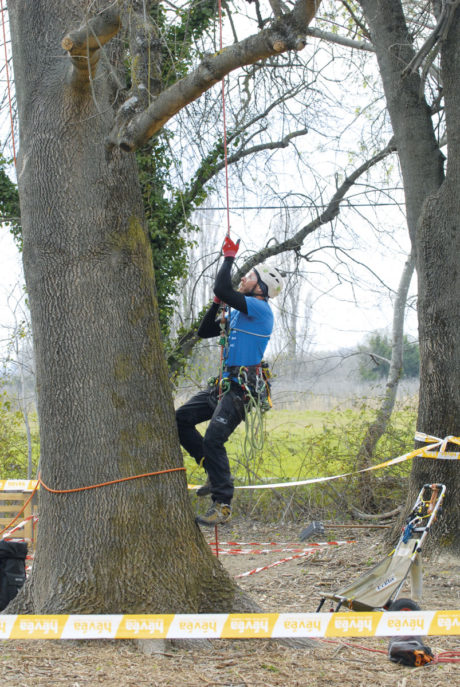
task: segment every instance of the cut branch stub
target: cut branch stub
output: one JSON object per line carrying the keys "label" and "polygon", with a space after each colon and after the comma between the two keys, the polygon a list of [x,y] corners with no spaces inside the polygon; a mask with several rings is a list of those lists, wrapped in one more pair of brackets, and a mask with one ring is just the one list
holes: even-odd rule
{"label": "cut branch stub", "polygon": [[69,77],[71,83],[81,85],[93,78],[98,61],[100,48],[118,33],[120,26],[120,13],[112,8],[94,17],[77,29],[66,34],[61,42],[61,47],[68,52],[71,60],[71,66]]}

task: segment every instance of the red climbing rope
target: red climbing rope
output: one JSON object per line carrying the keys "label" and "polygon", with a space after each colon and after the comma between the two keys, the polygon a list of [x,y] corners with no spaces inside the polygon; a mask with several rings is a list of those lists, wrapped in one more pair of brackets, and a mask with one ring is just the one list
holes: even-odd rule
{"label": "red climbing rope", "polygon": [[[226,115],[225,88],[225,81],[223,77],[222,82],[222,98],[223,120],[223,131],[224,153],[225,178],[226,196],[227,227],[227,236],[230,236],[230,209],[229,192],[228,169],[227,138]],[[223,49],[223,32],[222,9],[222,5],[221,0],[218,0],[219,31],[219,43],[220,53]]]}
{"label": "red climbing rope", "polygon": [[53,489],[45,484],[39,475],[38,481],[46,491],[56,494],[72,493],[99,488],[145,477],[154,476],[168,473],[187,470],[184,466],[174,468],[140,474],[108,481],[101,483],[68,489]]}
{"label": "red climbing rope", "polygon": [[2,24],[5,59],[6,78],[7,84],[7,89],[9,105],[9,109],[11,130],[12,139],[13,157],[14,163],[16,168],[16,153],[15,144],[14,127],[12,107],[12,103],[10,82],[8,61],[7,44],[6,38],[5,19],[5,9],[3,6],[3,0],[0,0],[0,9],[2,17]]}

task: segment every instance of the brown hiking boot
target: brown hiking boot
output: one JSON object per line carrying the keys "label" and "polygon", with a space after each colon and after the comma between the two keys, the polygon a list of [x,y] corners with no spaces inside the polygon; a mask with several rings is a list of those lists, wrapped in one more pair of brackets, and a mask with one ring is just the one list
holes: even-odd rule
{"label": "brown hiking boot", "polygon": [[215,501],[204,515],[198,515],[196,518],[196,522],[203,525],[210,526],[227,523],[230,520],[232,512],[231,506],[227,504],[221,504]]}

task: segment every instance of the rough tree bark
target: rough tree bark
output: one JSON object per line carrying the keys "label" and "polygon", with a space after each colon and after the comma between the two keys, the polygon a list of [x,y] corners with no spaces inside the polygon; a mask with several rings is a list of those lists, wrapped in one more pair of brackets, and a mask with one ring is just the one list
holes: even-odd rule
{"label": "rough tree bark", "polygon": [[[150,248],[143,221],[143,211],[134,156],[117,150],[107,160],[104,142],[112,127],[114,94],[102,63],[90,83],[87,58],[83,69],[72,70],[59,42],[72,25],[82,23],[82,2],[12,0],[9,4],[20,128],[19,182],[24,243],[24,265],[32,317],[37,368],[38,405],[41,433],[42,480],[54,489],[68,489],[134,475],[181,466],[169,381],[161,346]],[[176,472],[72,494],[52,494],[41,488],[40,523],[34,573],[16,607],[36,612],[158,612],[242,607],[241,595],[209,550],[196,525],[189,502],[184,472]]]}
{"label": "rough tree bark", "polygon": [[[121,21],[111,1],[90,2],[91,13],[99,16],[85,23],[85,0],[9,0],[9,8],[20,131],[18,173],[24,245],[24,264],[34,334],[41,441],[42,482],[56,490],[68,490],[155,471],[181,468],[182,462],[175,424],[170,386],[161,344],[152,265],[134,156],[106,143],[114,133],[115,111],[121,83],[106,59],[100,60],[101,46],[115,34]],[[211,553],[193,518],[183,470],[73,493],[52,493],[41,487],[40,524],[33,575],[8,610],[41,613],[84,612],[181,612],[247,610],[253,608]],[[313,0],[296,4],[291,28],[296,30],[297,48],[302,44],[300,27],[312,18]],[[181,96],[178,108],[210,84],[204,80],[199,86],[193,76],[176,90]],[[282,45],[269,30],[262,33],[274,53],[295,47],[286,29]],[[162,120],[172,95],[157,96]],[[222,67],[222,54],[208,60],[206,69],[215,61]],[[239,66],[232,49],[228,69]],[[111,52],[122,48],[120,40]]]}
{"label": "rough tree bark", "polygon": [[[458,192],[460,171],[458,69],[460,65],[460,10],[456,8],[448,33],[442,36],[442,58],[441,71],[445,104],[448,145],[448,173],[444,181],[443,156],[435,136],[430,109],[422,93],[422,81],[419,73],[404,69],[414,61],[415,55],[400,0],[359,0],[370,27],[400,160],[405,192],[408,224],[419,282],[419,336],[421,360],[421,381],[418,420],[418,430],[442,437],[460,434],[460,386],[458,382],[460,370],[460,290],[458,262],[459,234]],[[417,459],[414,463],[411,478],[410,503],[423,482],[445,481],[447,490],[442,527],[446,535],[445,544],[455,551],[460,551],[460,507],[457,494],[460,483],[458,463]]]}
{"label": "rough tree bark", "polygon": [[[460,435],[460,270],[459,266],[460,244],[460,95],[458,77],[460,66],[460,8],[457,8],[449,31],[441,46],[441,60],[446,117],[448,159],[446,177],[438,192],[429,197],[422,213],[417,236],[418,243],[419,315],[421,365],[421,375],[418,430],[442,437]],[[444,482],[447,486],[445,517],[441,523],[442,543],[459,553],[460,549],[460,500],[458,496],[460,484],[460,461],[431,461],[416,459],[412,475],[414,485],[429,482]],[[453,445],[451,450],[458,451],[458,446]]]}

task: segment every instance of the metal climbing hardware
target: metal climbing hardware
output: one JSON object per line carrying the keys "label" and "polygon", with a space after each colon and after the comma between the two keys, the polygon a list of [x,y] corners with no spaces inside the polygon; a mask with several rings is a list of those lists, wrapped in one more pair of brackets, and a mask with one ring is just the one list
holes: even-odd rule
{"label": "metal climbing hardware", "polygon": [[230,390],[231,384],[230,380],[227,378],[221,378],[219,382],[219,389],[222,395],[226,393]]}
{"label": "metal climbing hardware", "polygon": [[230,378],[238,383],[245,393],[245,435],[243,447],[243,451],[246,461],[253,463],[256,458],[263,450],[265,436],[264,413],[272,407],[269,380],[271,376],[268,364],[263,360],[259,365],[227,367],[224,369]]}
{"label": "metal climbing hardware", "polygon": [[260,367],[260,378],[261,383],[258,390],[259,398],[259,404],[261,408],[262,412],[266,412],[272,408],[273,404],[271,398],[271,385],[270,380],[272,376],[268,363],[266,361],[262,361]]}
{"label": "metal climbing hardware", "polygon": [[262,361],[259,365],[247,366],[227,366],[223,368],[228,377],[238,383],[245,392],[248,400],[250,401],[248,411],[252,410],[255,406],[262,412],[266,412],[273,407],[271,396],[271,385],[270,380],[272,377],[267,361]]}
{"label": "metal climbing hardware", "polygon": [[229,332],[228,330],[229,324],[229,320],[226,314],[226,306],[221,308],[221,315],[219,320],[220,334],[218,344],[221,348],[226,348],[228,341],[228,336]]}
{"label": "metal climbing hardware", "polygon": [[207,385],[210,390],[215,389],[218,393],[220,397],[230,390],[231,383],[228,378],[219,377],[215,376],[210,376],[207,381]]}

